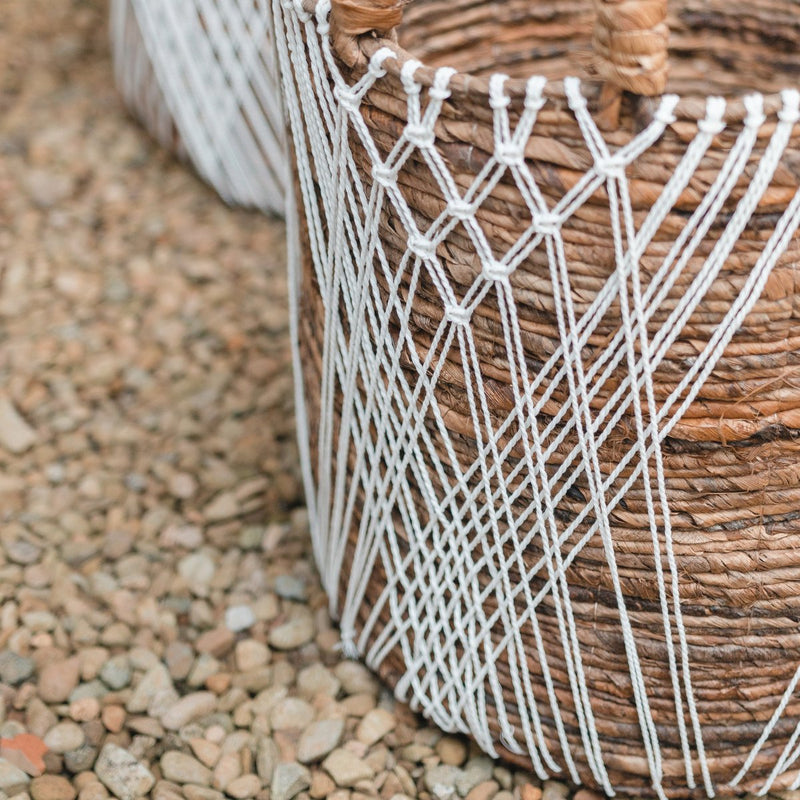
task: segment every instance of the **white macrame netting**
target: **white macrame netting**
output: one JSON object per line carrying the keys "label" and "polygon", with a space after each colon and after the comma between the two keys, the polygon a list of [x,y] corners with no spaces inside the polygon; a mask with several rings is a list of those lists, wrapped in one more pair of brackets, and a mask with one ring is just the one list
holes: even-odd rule
{"label": "white macrame netting", "polygon": [[162,145],[170,149],[177,149],[228,203],[257,208],[270,213],[284,214],[287,167],[283,117],[271,19],[264,0],[111,0],[111,31],[115,76],[125,103]]}
{"label": "white macrame netting", "polygon": [[[618,580],[608,521],[636,481],[645,488],[656,557],[652,578],[661,599],[661,619],[653,622],[665,635],[687,785],[714,794],[697,715],[669,525],[670,509],[662,473],[660,444],[678,423],[757,299],[800,223],[800,193],[780,213],[741,289],[669,398],[655,402],[652,375],[730,254],[777,167],[798,117],[798,92],[786,91],[762,157],[727,227],[656,335],[649,339],[646,324],[665,298],[743,171],[765,122],[760,95],[747,97],[748,116],[727,159],[648,286],[639,284],[637,263],[664,218],[689,183],[714,136],[724,128],[725,101],[711,97],[707,112],[643,225],[634,226],[625,168],[660,139],[678,98],[665,96],[651,124],[624,147],[612,153],[588,112],[577,80],[566,80],[566,95],[593,164],[555,206],[547,206],[523,154],[544,103],[544,81],[532,78],[517,129],[510,129],[503,75],[490,80],[490,112],[494,120],[494,153],[467,189],[459,188],[437,147],[434,129],[454,71],[440,68],[429,92],[415,80],[417,61],[402,67],[408,123],[385,158],[361,113],[361,102],[395,54],[385,48],[377,52],[357,85],[346,83],[332,52],[326,0],[312,10],[293,0],[272,0],[287,113],[294,144],[308,250],[324,308],[319,414],[308,418],[297,349],[298,418],[316,556],[347,651],[379,670],[390,651],[400,649],[405,667],[395,691],[444,729],[470,734],[488,754],[497,753],[486,715],[490,704],[496,711],[505,748],[528,756],[540,777],[559,772],[577,782],[584,768],[611,795],[606,759],[615,746],[597,734],[572,618],[568,569],[589,538],[601,538],[614,584],[642,742],[653,787],[663,795],[659,730]],[[550,690],[549,708],[537,709],[518,632],[535,626],[543,592],[557,612],[586,763],[577,765],[568,747],[556,753],[541,740],[540,713],[554,713],[558,727],[561,702]],[[570,299],[570,275],[560,230],[600,185],[606,186],[617,266],[584,315],[576,315]],[[518,316],[509,278],[535,247],[546,248],[559,308],[560,347],[540,372],[532,372],[523,358]],[[515,407],[500,426],[493,426],[470,319],[491,291],[503,312],[506,358],[512,375]],[[477,450],[468,470],[455,452],[451,434],[432,400],[450,348],[460,353]],[[475,215],[501,176],[512,177],[533,217],[526,235],[498,258]],[[425,358],[413,341],[410,318],[414,296],[385,296],[385,288],[399,285],[401,273],[429,276],[440,292],[442,315]],[[425,160],[447,206],[429,230],[420,230],[397,177],[412,153]],[[578,444],[557,476],[547,464],[554,427],[539,431],[540,387],[554,375],[570,392],[555,421],[576,433]],[[465,298],[454,295],[436,250],[458,223],[467,232],[482,269]],[[561,550],[577,526],[557,514],[570,471],[584,474],[593,494],[586,505],[596,519],[578,545]],[[597,451],[625,411],[636,423],[636,443],[619,456],[619,468],[609,476],[599,469]],[[522,615],[518,595],[530,592],[525,579],[512,585],[511,571],[523,569],[518,555],[538,537],[546,554],[533,571],[549,575],[542,594],[526,597]],[[740,786],[797,688],[799,669],[768,722],[725,781]],[[582,347],[613,302],[620,308],[619,328],[600,360],[584,364]],[[407,236],[403,258],[388,257],[377,229],[386,209],[403,222]],[[591,402],[602,378],[620,364],[628,366],[612,405],[598,412]],[[759,791],[766,793],[800,756],[798,725]],[[301,329],[298,260],[295,256],[292,299],[295,346]],[[521,725],[511,725],[500,682],[513,685]],[[372,179],[365,181],[350,149],[354,139],[370,158]],[[367,585],[379,566],[386,580],[377,600],[365,607]],[[510,441],[525,454],[512,475],[499,441]],[[525,491],[531,500],[525,520],[515,519],[514,504]],[[352,559],[344,560],[354,523],[359,533]],[[493,577],[485,594],[474,577],[489,571]],[[501,653],[510,673],[501,680],[495,668]],[[481,605],[490,592],[498,611],[489,614]],[[389,318],[400,321],[400,337],[391,334]],[[420,514],[415,492],[422,492],[426,513]],[[309,431],[315,431],[316,451],[309,451]],[[630,467],[631,477],[620,487],[619,476]]]}

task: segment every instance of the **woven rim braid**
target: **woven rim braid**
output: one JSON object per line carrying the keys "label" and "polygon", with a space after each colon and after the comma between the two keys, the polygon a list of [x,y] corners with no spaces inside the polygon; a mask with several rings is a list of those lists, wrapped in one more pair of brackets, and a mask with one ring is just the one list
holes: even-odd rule
{"label": "woven rim braid", "polygon": [[126,105],[161,145],[187,159],[198,172],[228,203],[257,208],[272,214],[283,214],[287,181],[285,133],[270,14],[265,0],[111,0],[111,33],[116,81]]}
{"label": "woven rim braid", "polygon": [[613,791],[679,797],[774,791],[800,786],[800,372],[798,92],[787,90],[799,65],[800,7],[796,2],[670,2],[668,94],[647,97],[612,88],[605,53],[595,5],[585,0],[423,1],[377,9],[372,32],[356,0],[312,3],[273,0],[284,92],[294,150],[300,249],[293,296],[301,438],[315,552],[348,653],[362,657],[408,702],[446,730],[467,733],[485,750],[549,776]]}

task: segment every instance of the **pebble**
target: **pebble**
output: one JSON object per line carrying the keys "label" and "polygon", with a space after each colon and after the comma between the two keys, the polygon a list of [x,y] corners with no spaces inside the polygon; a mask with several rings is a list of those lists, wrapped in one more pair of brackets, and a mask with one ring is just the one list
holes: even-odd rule
{"label": "pebble", "polygon": [[127,703],[127,711],[134,713],[139,713],[147,710],[155,697],[170,692],[174,692],[172,680],[166,667],[160,663],[146,671],[135,688]]}
{"label": "pebble", "polygon": [[220,658],[226,655],[233,648],[235,641],[235,635],[229,628],[219,627],[204,633],[196,640],[195,645],[196,650],[200,653],[210,655],[216,658]]}
{"label": "pebble", "polygon": [[220,757],[221,753],[221,748],[216,744],[204,738],[194,738],[188,742],[194,754],[198,759],[202,763],[208,768],[213,769]]}
{"label": "pebble", "polygon": [[301,733],[297,746],[297,759],[302,763],[310,763],[322,759],[335,748],[339,745],[344,731],[344,719],[328,719],[318,721],[311,724]]}
{"label": "pebble", "polygon": [[14,686],[22,683],[32,677],[35,671],[35,664],[32,659],[21,656],[9,650],[5,650],[0,655],[0,679],[4,683]]}
{"label": "pebble", "polygon": [[379,687],[376,679],[368,669],[358,662],[348,660],[338,663],[334,670],[334,674],[340,682],[343,690],[347,695],[368,694],[377,695]]}
{"label": "pebble", "polygon": [[238,633],[246,630],[252,627],[257,620],[255,615],[251,607],[247,605],[235,605],[228,608],[225,613],[225,625],[230,631]]}
{"label": "pebble", "polygon": [[296,683],[299,693],[309,698],[319,694],[334,698],[338,695],[341,688],[341,682],[322,664],[318,663],[308,666],[299,672]]}
{"label": "pebble", "polygon": [[98,699],[93,697],[85,697],[72,702],[69,707],[69,715],[71,719],[77,722],[85,722],[97,718],[100,713],[100,703]]}
{"label": "pebble", "polygon": [[80,660],[75,657],[46,664],[39,674],[38,685],[38,695],[45,703],[62,703],[68,700],[78,684],[80,676]]}
{"label": "pebble", "polygon": [[184,680],[188,675],[194,663],[194,652],[191,646],[186,643],[179,640],[174,640],[167,646],[165,654],[165,659],[170,675],[173,680]]}
{"label": "pebble", "polygon": [[499,785],[496,781],[490,780],[486,780],[475,785],[469,792],[464,795],[465,800],[490,800],[496,796],[500,789]]}
{"label": "pebble", "polygon": [[308,643],[314,638],[315,628],[311,614],[306,614],[297,617],[272,629],[269,635],[269,644],[279,650],[293,650],[299,648]]}
{"label": "pebble", "polygon": [[444,765],[461,766],[466,761],[468,753],[468,748],[466,743],[463,739],[452,736],[443,736],[436,745],[435,750]]}
{"label": "pebble", "polygon": [[212,774],[210,770],[193,757],[173,749],[162,756],[159,763],[163,777],[178,784],[191,783],[210,786]]}
{"label": "pebble", "polygon": [[356,732],[356,736],[358,740],[368,746],[375,744],[396,727],[396,719],[392,713],[385,709],[381,708],[378,708],[368,711],[358,725]]}
{"label": "pebble", "polygon": [[338,786],[349,788],[363,780],[371,779],[374,775],[374,771],[369,764],[346,749],[340,748],[330,753],[321,765],[327,771]]}
{"label": "pebble", "polygon": [[205,552],[190,553],[179,561],[177,567],[178,573],[186,582],[191,588],[206,587],[210,583],[214,576],[216,571],[214,560]]}
{"label": "pebble", "polygon": [[308,769],[295,762],[277,764],[274,771],[271,783],[270,800],[290,800],[309,787],[311,779]]}
{"label": "pebble", "polygon": [[226,794],[238,800],[246,800],[253,797],[261,788],[261,782],[258,777],[252,774],[247,774],[239,777],[230,782],[225,789]]}
{"label": "pebble", "polygon": [[447,800],[447,798],[454,797],[457,793],[457,784],[462,772],[459,768],[447,765],[439,765],[425,770],[424,781],[425,785],[432,796],[441,800]]}
{"label": "pebble", "polygon": [[279,759],[279,755],[277,746],[272,738],[262,737],[257,742],[255,762],[256,771],[265,787],[270,785],[276,765]]}
{"label": "pebble", "polygon": [[165,710],[159,720],[166,730],[178,730],[193,720],[211,713],[217,708],[217,697],[211,692],[196,692],[184,696]]}
{"label": "pebble", "polygon": [[569,795],[569,789],[567,785],[559,781],[547,780],[542,784],[542,800],[565,800]]}
{"label": "pebble", "polygon": [[42,550],[34,544],[23,539],[19,539],[6,543],[3,549],[8,559],[14,563],[22,565],[33,565],[41,558]]}
{"label": "pebble", "polygon": [[96,759],[98,753],[97,748],[87,744],[78,748],[64,753],[64,763],[67,769],[73,773],[79,773],[91,769]]}
{"label": "pebble", "polygon": [[113,690],[119,690],[125,688],[130,684],[132,676],[131,666],[128,658],[124,655],[119,655],[107,660],[100,670],[99,677],[107,686]]}
{"label": "pebble", "polygon": [[282,598],[299,602],[304,602],[306,598],[306,586],[304,581],[291,575],[278,575],[275,579],[274,590],[277,595]]}
{"label": "pebble", "polygon": [[21,769],[4,759],[0,758],[0,790],[10,795],[18,791],[24,790],[32,779]]}
{"label": "pebble", "polygon": [[493,775],[494,763],[489,757],[481,756],[469,760],[464,766],[460,774],[456,779],[456,787],[460,796],[465,796],[477,785],[491,781]]}
{"label": "pebble", "polygon": [[84,732],[79,725],[71,721],[64,721],[55,726],[44,735],[44,742],[51,751],[62,754],[80,747],[84,744],[85,738]]}
{"label": "pebble", "polygon": [[19,455],[30,449],[37,441],[36,431],[29,425],[17,410],[8,397],[0,395],[0,445],[12,454]]}
{"label": "pebble", "polygon": [[43,775],[32,780],[29,787],[29,794],[33,800],[74,800],[78,794],[71,784],[65,777],[54,775]]}
{"label": "pebble", "polygon": [[302,699],[294,697],[288,697],[276,703],[270,714],[270,722],[273,730],[294,730],[306,728],[311,722],[315,715],[313,707]]}
{"label": "pebble", "polygon": [[237,752],[223,752],[213,771],[213,787],[225,791],[226,791],[228,784],[237,778],[242,774],[242,767],[241,760]]}
{"label": "pebble", "polygon": [[266,645],[261,642],[251,639],[246,639],[237,643],[235,647],[235,662],[237,669],[243,672],[249,672],[267,664],[270,658],[270,652]]}
{"label": "pebble", "polygon": [[125,722],[126,714],[124,708],[118,705],[108,705],[102,709],[101,716],[102,722],[106,729],[113,733],[120,733]]}
{"label": "pebble", "polygon": [[155,778],[148,768],[123,748],[108,742],[102,749],[94,766],[94,772],[102,783],[120,800],[133,800],[148,793],[155,783]]}
{"label": "pebble", "polygon": [[[520,788],[520,800],[541,800],[543,793],[540,787],[530,783],[524,783]],[[576,798],[580,793],[580,791],[576,793]]]}

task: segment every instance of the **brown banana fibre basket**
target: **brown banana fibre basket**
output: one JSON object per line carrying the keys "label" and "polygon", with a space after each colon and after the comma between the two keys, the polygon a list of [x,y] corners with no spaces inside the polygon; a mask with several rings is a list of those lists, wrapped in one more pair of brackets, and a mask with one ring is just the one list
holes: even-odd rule
{"label": "brown banana fibre basket", "polygon": [[791,86],[800,71],[800,3],[775,0],[412,0],[272,0],[292,144],[300,241],[293,304],[298,363],[298,412],[316,556],[347,651],[364,659],[407,701],[444,729],[470,735],[487,753],[605,791],[679,797],[791,790],[800,785],[800,242],[800,95]]}

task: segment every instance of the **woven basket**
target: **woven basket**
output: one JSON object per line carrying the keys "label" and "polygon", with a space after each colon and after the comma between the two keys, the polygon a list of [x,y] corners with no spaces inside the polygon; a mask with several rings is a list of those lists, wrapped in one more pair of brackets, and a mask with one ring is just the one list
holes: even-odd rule
{"label": "woven basket", "polygon": [[185,158],[227,203],[258,208],[272,214],[283,215],[287,181],[285,136],[270,14],[266,10],[267,0],[111,0],[111,36],[116,81],[125,104],[161,145]]}
{"label": "woven basket", "polygon": [[316,554],[348,652],[360,654],[406,700],[446,730],[468,733],[489,754],[601,789],[681,796],[776,790],[800,785],[800,592],[800,291],[797,278],[800,166],[797,91],[787,90],[800,66],[800,3],[723,0],[554,0],[413,0],[404,10],[391,0],[272,1],[294,151],[302,249],[293,303],[302,380],[298,407]]}

